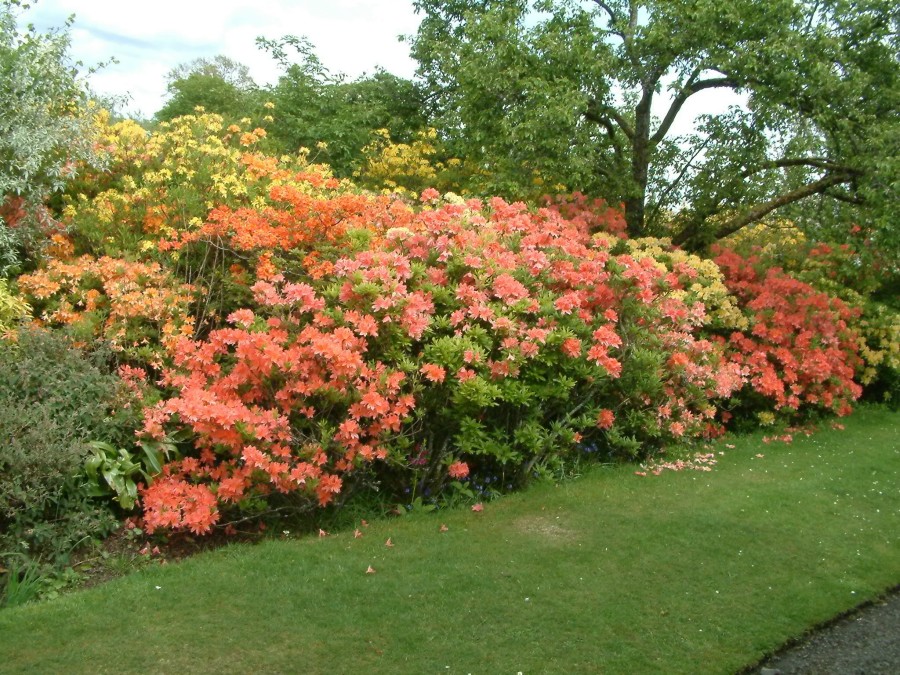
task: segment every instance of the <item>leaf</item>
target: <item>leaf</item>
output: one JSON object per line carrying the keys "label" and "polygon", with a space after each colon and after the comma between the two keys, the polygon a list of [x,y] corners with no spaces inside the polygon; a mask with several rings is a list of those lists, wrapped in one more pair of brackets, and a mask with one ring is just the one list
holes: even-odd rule
{"label": "leaf", "polygon": [[143,451],[146,465],[150,470],[150,474],[154,476],[162,473],[162,455],[158,444],[145,442],[141,442],[140,445]]}

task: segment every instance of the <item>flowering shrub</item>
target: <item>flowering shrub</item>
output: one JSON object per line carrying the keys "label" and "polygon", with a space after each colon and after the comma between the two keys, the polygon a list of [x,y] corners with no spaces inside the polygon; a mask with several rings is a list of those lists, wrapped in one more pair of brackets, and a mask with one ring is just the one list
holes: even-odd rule
{"label": "flowering shrub", "polygon": [[705,328],[716,331],[746,330],[750,324],[738,305],[738,301],[731,293],[726,285],[722,272],[713,260],[700,258],[699,256],[677,249],[673,249],[670,239],[641,238],[626,240],[626,246],[633,256],[638,259],[649,258],[657,262],[668,275],[668,279],[673,289],[671,294],[689,304],[702,303],[706,310]]}
{"label": "flowering shrub", "polygon": [[859,335],[849,325],[859,314],[840,300],[821,292],[775,268],[759,270],[757,257],[744,258],[730,250],[720,250],[715,260],[724,274],[728,287],[740,300],[750,321],[750,331],[732,333],[729,340],[731,358],[741,366],[748,380],[749,391],[741,392],[744,404],[765,408],[773,405],[775,410],[797,411],[804,405],[829,409],[841,415],[849,413],[851,402],[860,396],[861,388],[853,379],[855,370],[861,363],[858,353]]}
{"label": "flowering shrub", "polygon": [[[272,157],[259,150],[267,132],[261,128],[247,130],[236,124],[225,127],[220,116],[200,113],[161,124],[159,130],[148,137],[132,123],[108,126],[102,134],[110,163],[119,168],[119,177],[112,183],[102,174],[79,184],[81,191],[70,199],[63,216],[77,249],[156,259],[171,268],[175,275],[204,292],[194,302],[194,319],[200,331],[221,326],[228,313],[253,300],[248,290],[257,276],[265,278],[273,273],[274,265],[300,264],[324,274],[329,266],[318,259],[330,245],[333,258],[348,229],[365,228],[373,232],[403,221],[410,208],[390,198],[356,193],[348,182],[335,179],[327,167],[308,163],[305,151],[294,157]],[[275,252],[288,259],[273,261]]]}
{"label": "flowering shrub", "polygon": [[126,252],[153,250],[158,241],[196,230],[214,207],[228,206],[234,208],[251,205],[265,199],[272,184],[290,180],[295,173],[313,174],[337,184],[325,167],[309,165],[304,155],[277,158],[263,154],[257,147],[267,135],[262,127],[251,128],[250,119],[226,127],[221,116],[200,111],[195,115],[188,115],[160,124],[157,131],[148,135],[131,121],[109,125],[102,116],[98,118],[108,162],[117,169],[111,182],[107,172],[90,172],[75,187],[63,212],[63,221],[73,234],[81,251],[119,256]]}
{"label": "flowering shrub", "polygon": [[589,200],[587,196],[579,192],[567,194],[545,195],[542,199],[546,207],[570,221],[577,226],[584,228],[591,233],[604,232],[623,239],[627,237],[627,225],[622,211],[611,206],[601,199]]}
{"label": "flowering shrub", "polygon": [[859,350],[863,365],[858,369],[859,381],[871,391],[888,397],[900,396],[900,346],[900,313],[875,299],[898,273],[897,265],[879,252],[859,227],[852,227],[844,243],[836,244],[810,242],[786,220],[769,226],[763,225],[743,230],[729,238],[729,245],[744,256],[755,256],[757,268],[781,267],[792,276],[810,285],[819,291],[841,299],[861,314],[855,324],[859,334]]}
{"label": "flowering shrub", "polygon": [[51,259],[45,268],[18,278],[19,288],[35,309],[40,323],[50,326],[72,326],[82,337],[90,339],[101,338],[133,360],[160,367],[165,350],[173,345],[175,337],[192,335],[193,325],[188,309],[192,298],[192,287],[177,282],[156,263],[140,263],[106,257],[95,259],[88,255],[69,261]]}
{"label": "flowering shrub", "polygon": [[579,441],[598,441],[610,452],[647,452],[653,443],[715,430],[713,398],[729,396],[741,383],[738,370],[723,361],[721,345],[694,335],[705,319],[704,307],[671,295],[671,280],[652,260],[611,254],[605,238],[590,239],[585,223],[568,221],[552,208],[530,213],[523,205],[494,200],[486,210],[480,202],[438,205],[436,191],[425,191],[422,200],[434,204],[362,250],[337,259],[330,274],[290,281],[278,273],[253,285],[254,306],[230,314],[231,327],[213,331],[205,341],[181,340],[164,381],[178,393],[147,415],[146,433],[158,437],[185,427],[195,435],[195,455],[167,466],[165,474],[143,493],[148,527],[184,527],[203,533],[220,520],[222,511],[281,494],[327,506],[367,466],[389,491],[416,481],[416,488],[437,490],[454,478],[502,473],[511,482],[521,482],[538,466],[574,451]]}
{"label": "flowering shrub", "polygon": [[459,191],[467,169],[461,160],[454,158],[447,159],[444,163],[435,159],[441,152],[435,129],[421,130],[411,143],[393,143],[387,128],[374,131],[374,140],[363,149],[365,163],[354,175],[361,185],[376,190],[414,197],[428,187]]}

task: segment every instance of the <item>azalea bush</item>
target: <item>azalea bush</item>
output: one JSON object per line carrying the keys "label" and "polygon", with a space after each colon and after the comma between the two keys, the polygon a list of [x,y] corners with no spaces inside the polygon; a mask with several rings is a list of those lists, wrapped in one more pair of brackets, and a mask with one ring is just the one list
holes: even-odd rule
{"label": "azalea bush", "polygon": [[157,367],[162,365],[164,355],[177,336],[193,334],[193,321],[189,311],[194,289],[177,281],[157,263],[141,263],[107,257],[84,256],[70,260],[51,259],[45,268],[18,278],[18,286],[34,308],[40,324],[55,327],[67,327],[85,341],[103,340],[128,360]]}
{"label": "azalea bush", "polygon": [[467,167],[462,160],[450,157],[442,161],[438,157],[446,154],[434,129],[421,130],[409,143],[393,142],[388,129],[378,129],[373,132],[373,140],[363,148],[364,163],[354,174],[355,179],[363,186],[383,193],[404,195],[416,198],[424,189],[431,188],[461,192],[469,174],[473,171],[473,167]]}
{"label": "azalea bush", "polygon": [[[372,490],[389,500],[484,490],[489,483],[513,488],[544,472],[557,472],[589,449],[606,458],[652,458],[668,444],[716,436],[732,414],[791,418],[812,408],[845,414],[861,390],[854,378],[876,365],[875,349],[854,330],[857,309],[775,266],[777,244],[738,243],[745,255],[722,249],[714,261],[681,251],[664,239],[628,239],[621,209],[578,193],[546,198],[539,209],[494,198],[486,202],[426,188],[419,197],[367,193],[306,156],[274,157],[265,153],[266,131],[245,121],[226,127],[218,116],[197,112],[147,133],[135,125],[96,117],[110,174],[85,170],[61,215],[64,229],[46,238],[42,268],[16,281],[39,322],[113,345],[130,367],[123,378],[137,394],[156,384],[144,413],[143,440],[179,447],[159,475],[148,474],[140,492],[147,527],[209,532],[213,527],[274,510],[302,511],[339,505],[356,490]],[[885,364],[891,335],[884,321],[871,329]],[[804,263],[785,255],[778,259],[802,271]],[[100,460],[119,462],[115,444]],[[407,156],[427,159],[424,145]]]}
{"label": "azalea bush", "polygon": [[246,204],[264,192],[268,184],[259,185],[260,174],[255,169],[255,149],[267,133],[260,127],[232,125],[226,128],[221,116],[201,112],[161,124],[154,133],[148,134],[133,122],[127,121],[111,124],[103,114],[96,117],[104,163],[115,167],[114,171],[95,170],[89,165],[82,168],[82,176],[68,191],[62,221],[74,238],[78,252],[120,257],[130,252],[148,251],[162,238],[189,231],[199,225],[214,206],[224,204]]}
{"label": "azalea bush", "polygon": [[306,149],[293,156],[274,157],[264,152],[265,128],[250,126],[250,119],[226,126],[220,116],[200,112],[163,123],[150,135],[132,123],[122,122],[110,125],[101,114],[98,118],[108,163],[118,168],[113,181],[108,172],[85,172],[85,178],[72,187],[61,220],[77,253],[123,258],[138,257],[160,263],[175,276],[194,287],[193,321],[200,332],[222,326],[229,312],[253,301],[249,288],[256,279],[274,275],[273,254],[280,254],[277,265],[298,265],[326,274],[329,265],[317,269],[317,258],[324,248],[345,246],[345,234],[353,228],[379,232],[408,218],[409,207],[393,198],[362,193],[347,181],[336,180],[328,167],[309,162]]}
{"label": "azalea bush", "polygon": [[254,305],[231,313],[231,327],[213,331],[206,340],[181,340],[164,381],[177,393],[148,413],[146,432],[157,439],[188,429],[195,437],[194,455],[168,465],[163,476],[143,492],[148,527],[183,527],[202,533],[223,519],[222,513],[259,508],[259,502],[328,505],[359,477],[397,492],[413,483],[417,491],[439,490],[454,479],[491,474],[518,485],[537,469],[577,451],[580,443],[600,443],[608,454],[644,455],[668,440],[717,432],[715,398],[727,398],[741,383],[740,371],[724,361],[722,345],[696,336],[706,317],[702,303],[687,304],[673,292],[679,280],[649,260],[611,252],[614,236],[591,237],[586,228],[547,208],[535,212],[498,200],[438,205],[436,191],[425,191],[423,201],[433,204],[358,252],[336,258],[331,274],[290,279],[281,273],[253,284]]}
{"label": "azalea bush", "polygon": [[773,224],[747,228],[729,238],[728,246],[744,257],[753,257],[757,269],[780,268],[795,278],[808,284],[818,291],[840,299],[860,314],[852,325],[858,332],[859,351],[862,361],[857,371],[857,379],[876,400],[900,401],[900,312],[896,302],[896,288],[900,268],[873,245],[866,232],[857,226],[852,226],[843,243],[810,242],[788,221],[778,221]]}
{"label": "azalea bush", "polygon": [[719,250],[715,261],[725,276],[727,286],[738,298],[749,321],[749,330],[733,332],[729,338],[731,359],[740,365],[749,383],[739,398],[741,405],[750,410],[796,412],[802,407],[822,408],[843,415],[850,412],[852,402],[861,395],[862,389],[853,377],[862,364],[859,354],[859,334],[852,326],[859,317],[859,311],[776,268],[760,267],[758,257],[745,258],[729,250]]}

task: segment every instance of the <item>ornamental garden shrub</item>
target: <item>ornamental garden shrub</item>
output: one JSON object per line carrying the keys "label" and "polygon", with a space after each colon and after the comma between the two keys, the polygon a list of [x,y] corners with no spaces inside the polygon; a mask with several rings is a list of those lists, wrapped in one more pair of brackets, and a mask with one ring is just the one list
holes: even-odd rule
{"label": "ornamental garden shrub", "polygon": [[[231,327],[212,331],[206,340],[179,340],[173,367],[164,373],[164,382],[177,393],[148,412],[145,432],[157,438],[187,429],[196,437],[193,455],[174,463],[142,494],[148,528],[167,526],[206,532],[228,512],[258,507],[260,500],[293,501],[297,507],[331,504],[361,474],[390,492],[414,485],[418,492],[435,491],[463,475],[501,475],[513,485],[524,481],[533,470],[578,451],[578,443],[601,444],[609,454],[640,454],[670,439],[717,432],[715,398],[727,398],[741,382],[739,370],[724,360],[722,345],[696,336],[707,315],[701,303],[688,304],[672,293],[679,280],[653,261],[610,252],[616,237],[595,236],[550,208],[536,211],[495,198],[487,208],[477,201],[422,210],[401,227],[389,230],[364,250],[335,258],[331,274],[290,279],[281,273],[253,284],[254,305],[231,313]],[[437,192],[425,191],[424,201],[436,200]]]}
{"label": "ornamental garden shrub", "polygon": [[855,372],[863,365],[859,355],[859,334],[852,326],[859,317],[859,311],[776,268],[760,269],[756,257],[745,258],[728,249],[719,249],[715,261],[724,274],[727,286],[738,298],[749,321],[749,329],[729,336],[730,358],[742,368],[748,384],[736,399],[743,412],[760,412],[768,419],[772,411],[789,413],[799,411],[802,407],[823,409],[842,415],[849,414],[852,402],[862,394],[861,386],[854,380]]}
{"label": "ornamental garden shrub", "polygon": [[[61,216],[67,232],[48,239],[42,268],[17,282],[40,322],[73,330],[81,341],[107,340],[130,367],[129,383],[154,382],[159,401],[144,408],[143,438],[160,442],[178,438],[181,455],[142,488],[141,497],[148,529],[171,527],[198,532],[270,509],[307,510],[339,504],[355,490],[370,489],[387,496],[439,494],[466,480],[483,486],[490,478],[510,487],[565,464],[589,447],[605,457],[646,457],[673,442],[717,435],[731,413],[790,417],[815,407],[844,413],[859,393],[853,371],[862,372],[853,308],[757,259],[723,251],[718,263],[674,249],[667,240],[627,240],[621,210],[579,194],[554,197],[534,209],[496,199],[485,202],[425,190],[418,201],[365,192],[305,158],[266,156],[264,130],[245,123],[226,128],[219,117],[198,112],[148,135],[131,126],[110,126],[103,134],[117,176],[88,172]],[[121,445],[110,440],[104,456],[116,462]]]}
{"label": "ornamental garden shrub", "polygon": [[895,406],[900,400],[900,311],[896,299],[900,268],[877,250],[862,228],[853,225],[842,243],[809,242],[789,221],[780,221],[772,226],[763,224],[743,230],[728,238],[727,245],[742,256],[753,257],[757,269],[780,268],[795,278],[808,284],[819,291],[840,299],[860,314],[852,325],[859,333],[859,352],[863,362],[857,371],[857,378],[869,399],[892,402]]}
{"label": "ornamental garden shrub", "polygon": [[[131,123],[108,124],[103,116],[97,117],[109,156],[103,159],[119,169],[112,181],[109,172],[85,170],[68,195],[60,223],[67,229],[71,250],[69,256],[49,255],[50,260],[84,254],[103,261],[115,260],[121,265],[160,262],[172,277],[195,288],[192,312],[193,328],[201,333],[222,326],[228,313],[253,301],[249,288],[257,277],[273,275],[272,252],[283,252],[280,264],[303,265],[316,273],[316,256],[306,257],[315,249],[344,245],[345,234],[354,227],[378,231],[402,222],[411,209],[397,199],[363,193],[347,181],[336,180],[328,167],[309,163],[305,149],[295,156],[273,157],[262,152],[266,132],[262,127],[224,125],[221,116],[199,112],[162,124],[153,134],[145,135]],[[183,293],[176,283],[155,280],[155,286],[169,285],[179,307]],[[44,276],[58,275],[62,267],[49,262]],[[81,257],[83,268],[99,264]],[[39,274],[38,286],[49,285]]]}
{"label": "ornamental garden shrub", "polygon": [[20,330],[14,340],[0,339],[0,553],[6,563],[14,562],[20,568],[23,557],[35,564],[62,564],[77,546],[108,533],[117,521],[108,504],[90,498],[81,475],[91,439],[102,440],[121,446],[131,445],[142,413],[132,393],[111,370],[108,355],[98,351],[89,353],[72,347],[70,341],[59,332]]}
{"label": "ornamental garden shrub", "polygon": [[51,258],[45,267],[33,273],[18,277],[18,287],[36,311],[36,319],[42,326],[65,327],[86,341],[100,340],[132,362],[160,367],[166,350],[179,335],[192,335],[194,320],[190,313],[194,288],[177,281],[157,263],[131,262],[104,256],[98,259],[87,255],[74,259]]}

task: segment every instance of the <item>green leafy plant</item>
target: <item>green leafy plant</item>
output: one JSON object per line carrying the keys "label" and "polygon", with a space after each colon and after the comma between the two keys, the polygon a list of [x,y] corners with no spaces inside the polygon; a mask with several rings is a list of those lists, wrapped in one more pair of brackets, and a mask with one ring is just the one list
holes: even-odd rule
{"label": "green leafy plant", "polygon": [[15,607],[26,603],[36,598],[40,589],[41,576],[37,565],[25,563],[18,563],[14,557],[6,569],[0,568],[4,575],[5,581],[3,585],[3,592],[0,596],[0,607]]}
{"label": "green leafy plant", "polygon": [[119,448],[102,441],[90,441],[89,445],[91,450],[84,463],[83,471],[87,481],[87,493],[92,496],[99,497],[115,495],[114,499],[124,510],[133,510],[138,497],[138,486],[142,479],[146,484],[150,484],[155,476],[161,474],[164,461],[172,459],[174,454],[174,445],[150,441],[139,443],[140,452],[133,453],[124,448]]}
{"label": "green leafy plant", "polygon": [[118,522],[110,504],[99,502],[88,493],[79,477],[91,450],[88,440],[94,439],[121,445],[133,439],[136,420],[140,412],[130,392],[106,363],[102,352],[89,353],[73,348],[64,335],[20,330],[17,342],[0,341],[0,551],[23,556],[58,569],[66,565],[72,552],[86,542],[109,533]]}
{"label": "green leafy plant", "polygon": [[[29,317],[31,313],[31,309],[25,301],[10,292],[8,285],[4,280],[0,279],[0,335],[10,330],[19,322]],[[2,276],[2,270],[0,270],[0,276]]]}

